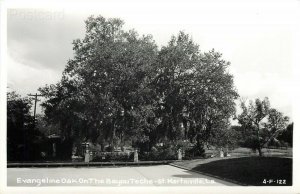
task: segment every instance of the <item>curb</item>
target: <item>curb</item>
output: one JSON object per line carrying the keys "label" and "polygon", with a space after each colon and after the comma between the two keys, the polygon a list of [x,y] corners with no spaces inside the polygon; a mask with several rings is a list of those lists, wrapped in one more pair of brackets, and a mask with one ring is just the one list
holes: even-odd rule
{"label": "curb", "polygon": [[114,167],[129,166],[133,166],[152,165],[166,165],[171,163],[175,161],[174,160],[168,161],[170,160],[166,160],[164,161],[149,161],[129,162],[91,162],[87,163],[83,162],[71,162],[51,163],[7,163],[7,168],[17,168],[36,167],[90,167],[94,166],[99,167]]}
{"label": "curb", "polygon": [[233,183],[238,185],[236,186],[252,186],[244,183],[243,183],[230,179],[229,179],[215,175],[209,174],[210,173],[206,173],[199,171],[193,170],[193,169],[181,166],[171,163],[169,165],[179,168],[190,171],[196,173],[211,177],[215,178],[228,182]]}

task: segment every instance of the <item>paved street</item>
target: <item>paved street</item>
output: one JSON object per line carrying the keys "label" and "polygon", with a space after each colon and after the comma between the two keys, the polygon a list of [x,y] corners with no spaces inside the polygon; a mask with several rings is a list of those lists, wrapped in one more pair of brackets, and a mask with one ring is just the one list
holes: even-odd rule
{"label": "paved street", "polygon": [[226,185],[233,186],[234,184],[213,178],[189,171],[178,168],[168,165],[158,165],[156,166],[122,167],[109,167],[101,168],[97,167],[67,168],[8,168],[7,182],[8,186],[219,186]]}

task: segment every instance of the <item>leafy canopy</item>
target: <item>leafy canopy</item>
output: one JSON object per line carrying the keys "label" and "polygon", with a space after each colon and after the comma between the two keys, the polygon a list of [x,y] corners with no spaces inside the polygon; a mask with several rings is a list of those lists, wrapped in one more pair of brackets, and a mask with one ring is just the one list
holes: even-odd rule
{"label": "leafy canopy", "polygon": [[229,119],[235,112],[234,101],[238,96],[233,84],[233,76],[226,71],[230,63],[223,60],[221,54],[212,50],[208,52],[200,52],[199,46],[188,35],[181,31],[177,36],[172,36],[168,44],[159,49],[151,35],[139,35],[135,30],[123,30],[124,21],[117,19],[107,19],[101,16],[96,17],[92,16],[86,20],[86,36],[82,39],[78,39],[73,41],[74,58],[68,61],[61,80],[58,84],[41,88],[40,92],[47,97],[47,101],[43,104],[48,122],[60,123],[61,129],[66,136],[82,141],[87,139],[104,144],[108,143],[113,147],[117,141],[122,144],[126,141],[136,141],[149,142],[150,147],[161,141],[168,140],[175,142],[185,140],[202,144],[224,129],[229,129]]}

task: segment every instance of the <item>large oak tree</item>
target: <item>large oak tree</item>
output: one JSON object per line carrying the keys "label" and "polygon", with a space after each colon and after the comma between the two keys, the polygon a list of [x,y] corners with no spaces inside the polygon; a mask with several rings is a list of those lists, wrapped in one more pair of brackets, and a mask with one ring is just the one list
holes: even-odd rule
{"label": "large oak tree", "polygon": [[238,96],[233,84],[233,78],[226,68],[231,64],[223,60],[220,53],[214,51],[200,52],[199,46],[186,34],[182,32],[172,37],[168,45],[159,49],[150,35],[139,35],[133,30],[124,30],[122,21],[118,19],[107,19],[101,16],[95,17],[91,16],[86,21],[86,33],[83,39],[78,39],[73,42],[74,58],[68,61],[61,80],[58,84],[44,87],[39,90],[48,100],[43,104],[48,122],[59,123],[64,135],[78,141],[89,140],[105,145],[109,143],[112,149],[118,140],[123,145],[126,140],[137,140],[143,142],[149,142],[151,146],[164,140],[175,142],[179,140],[185,140],[202,145],[215,135],[218,131],[228,129],[229,125],[229,118],[235,114],[234,101]]}

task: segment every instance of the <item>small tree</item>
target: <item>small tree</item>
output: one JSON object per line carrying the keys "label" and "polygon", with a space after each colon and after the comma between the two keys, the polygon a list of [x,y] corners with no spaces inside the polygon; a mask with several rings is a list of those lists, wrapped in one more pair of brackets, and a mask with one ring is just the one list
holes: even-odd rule
{"label": "small tree", "polygon": [[284,114],[280,112],[273,108],[272,107],[269,111],[268,118],[268,122],[265,123],[265,137],[263,143],[262,141],[263,146],[267,144],[272,140],[273,140],[279,136],[287,127],[289,120],[289,118],[285,116],[282,115]]}
{"label": "small tree", "polygon": [[267,97],[264,100],[256,99],[254,103],[251,100],[247,108],[245,101],[241,102],[242,113],[238,117],[239,122],[246,130],[250,130],[253,134],[252,139],[254,142],[252,146],[253,149],[257,149],[259,153],[259,156],[262,156],[262,147],[272,139],[276,137],[282,130],[286,128],[289,118],[285,116],[280,112],[273,108],[270,108],[270,103]]}

